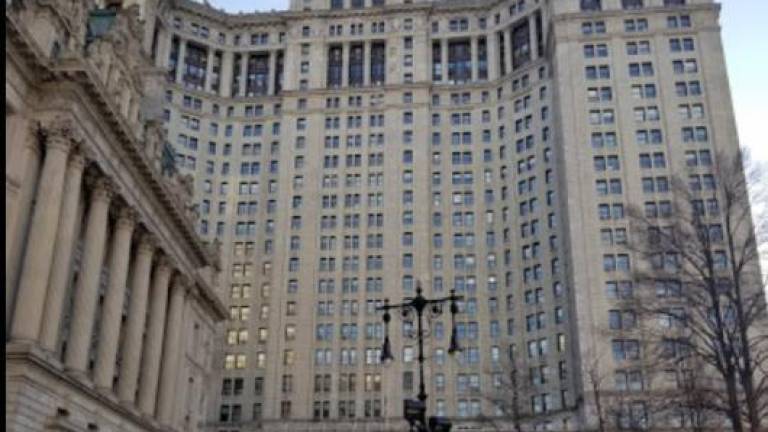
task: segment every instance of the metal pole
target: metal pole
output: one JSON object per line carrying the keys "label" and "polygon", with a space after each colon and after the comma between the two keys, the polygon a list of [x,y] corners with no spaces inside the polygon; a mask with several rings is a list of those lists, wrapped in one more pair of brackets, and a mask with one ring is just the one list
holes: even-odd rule
{"label": "metal pole", "polygon": [[385,324],[385,335],[381,358],[383,362],[393,360],[388,333],[388,327],[391,317],[388,310],[395,309],[403,310],[403,317],[407,317],[409,309],[415,311],[417,316],[417,332],[416,336],[418,340],[419,386],[419,392],[417,396],[423,407],[418,420],[411,423],[410,428],[411,432],[428,432],[429,428],[426,417],[426,401],[428,397],[426,390],[424,372],[424,363],[425,359],[423,341],[424,337],[423,316],[425,308],[433,306],[432,315],[437,316],[442,315],[441,304],[450,301],[450,307],[452,330],[451,343],[448,352],[451,354],[460,351],[456,337],[455,326],[455,316],[458,312],[457,300],[461,300],[464,296],[459,296],[452,290],[450,296],[436,299],[426,299],[422,294],[421,287],[417,285],[415,297],[408,301],[398,304],[390,305],[388,300],[385,300],[385,304],[375,309],[384,311],[383,320]]}
{"label": "metal pole", "polygon": [[420,373],[420,379],[418,399],[425,403],[427,398],[427,395],[425,390],[424,375],[424,361],[425,359],[423,351],[422,318],[423,308],[417,309],[418,321],[418,337],[419,355],[418,357]]}

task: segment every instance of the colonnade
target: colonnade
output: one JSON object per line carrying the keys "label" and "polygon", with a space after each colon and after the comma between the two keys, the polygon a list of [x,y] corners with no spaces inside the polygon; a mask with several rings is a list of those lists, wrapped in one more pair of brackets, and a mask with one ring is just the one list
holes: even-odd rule
{"label": "colonnade", "polygon": [[[72,308],[63,366],[68,373],[91,384],[100,391],[117,397],[120,402],[168,425],[174,418],[177,372],[182,361],[183,313],[192,284],[175,266],[155,235],[140,223],[139,212],[120,197],[112,180],[106,175],[91,168],[70,122],[59,121],[44,129],[44,147],[38,178],[21,267],[10,330],[10,342],[36,345],[55,357],[63,340],[62,324],[72,279],[76,243],[83,241],[78,275],[72,289]],[[109,269],[102,307],[98,308],[103,267]],[[97,340],[94,367],[89,368],[93,337]],[[124,303],[128,286],[130,290],[127,318],[123,320]],[[123,356],[118,365],[119,350]]]}
{"label": "colonnade", "polygon": [[[266,95],[275,95],[279,92],[276,87],[277,79],[277,59],[282,50],[274,49],[269,49],[245,51],[218,50],[212,45],[201,45],[206,51],[206,72],[204,89],[207,93],[213,91],[212,85],[213,79],[213,69],[217,54],[221,56],[221,62],[219,66],[218,89],[217,94],[223,97],[245,97],[247,89],[248,61],[250,56],[262,54],[267,55],[269,59],[268,84]],[[184,85],[184,75],[189,39],[177,35],[179,43],[175,82]],[[233,94],[233,64],[235,55],[240,55],[240,69],[237,77],[239,84],[237,94]],[[171,48],[167,46],[161,51],[159,61],[160,65],[167,66]],[[172,37],[167,37],[167,44],[171,43]]]}

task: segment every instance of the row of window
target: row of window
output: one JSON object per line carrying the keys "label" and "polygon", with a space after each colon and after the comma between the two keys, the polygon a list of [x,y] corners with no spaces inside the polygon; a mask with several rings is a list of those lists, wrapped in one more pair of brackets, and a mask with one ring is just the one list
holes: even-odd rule
{"label": "row of window", "polygon": [[[580,7],[582,11],[599,11],[603,10],[603,0],[580,0]],[[646,0],[621,0],[621,7],[625,10],[634,10],[643,9],[646,5]],[[686,5],[686,0],[663,0],[663,6],[668,7],[678,7]]]}
{"label": "row of window", "polygon": [[[695,44],[693,38],[672,38],[668,40],[671,53],[684,52],[690,52],[695,51]],[[583,47],[583,54],[586,59],[597,58],[605,58],[609,57],[609,50],[607,44],[585,44]],[[651,54],[651,45],[650,41],[644,40],[642,41],[634,41],[626,42],[626,53],[631,56]]]}
{"label": "row of window", "polygon": [[[628,33],[643,32],[648,31],[648,21],[643,17],[638,19],[629,19],[625,20],[623,30]],[[607,30],[605,21],[587,21],[582,23],[582,35],[605,34]],[[692,27],[692,21],[690,15],[681,15],[677,16],[667,16],[667,29],[688,28]]]}

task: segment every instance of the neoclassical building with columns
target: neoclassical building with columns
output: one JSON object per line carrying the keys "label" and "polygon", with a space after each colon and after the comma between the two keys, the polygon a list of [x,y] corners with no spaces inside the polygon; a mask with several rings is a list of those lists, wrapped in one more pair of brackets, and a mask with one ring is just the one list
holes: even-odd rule
{"label": "neoclassical building with columns", "polygon": [[[699,199],[689,204],[722,234],[716,162],[739,151],[720,31],[720,4],[714,0],[291,0],[287,11],[231,14],[200,0],[6,0],[6,397],[6,428],[13,431],[392,432],[406,430],[403,400],[414,397],[420,384],[415,322],[397,317],[386,331],[378,306],[412,297],[419,282],[428,298],[443,297],[453,290],[464,297],[454,323],[447,314],[431,319],[424,355],[428,414],[449,417],[455,430],[548,432],[598,430],[598,410],[611,413],[607,430],[678,430],[699,426],[668,395],[685,396],[690,368],[658,369],[659,351],[676,361],[677,343],[658,344],[646,328],[674,337],[676,323],[638,314],[649,296],[683,308],[681,280],[671,276],[649,286],[634,280],[636,270],[667,268],[667,258],[651,260],[631,247],[633,206],[665,227],[682,201],[672,186],[679,177]],[[395,362],[382,355],[383,335],[389,334]],[[446,350],[454,334],[462,350]],[[709,430],[725,430],[717,416]]]}
{"label": "neoclassical building with columns", "polygon": [[220,266],[215,245],[205,243],[195,234],[190,181],[175,171],[156,118],[157,71],[145,55],[138,7],[81,0],[6,1],[6,420],[8,431],[195,431],[206,400],[215,325],[225,318],[225,309],[214,293]]}

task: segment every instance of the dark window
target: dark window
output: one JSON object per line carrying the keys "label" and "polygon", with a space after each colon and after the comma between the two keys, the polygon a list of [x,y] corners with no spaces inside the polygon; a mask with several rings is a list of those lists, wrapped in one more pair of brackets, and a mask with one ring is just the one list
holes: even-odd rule
{"label": "dark window", "polygon": [[581,0],[581,10],[584,11],[599,11],[602,9],[600,0]]}
{"label": "dark window", "polygon": [[371,83],[374,85],[383,85],[385,81],[386,73],[385,75],[386,67],[386,44],[381,42],[371,44]]}
{"label": "dark window", "polygon": [[223,53],[219,51],[215,53],[214,60],[211,77],[211,90],[218,93],[221,81],[221,74],[223,58]]}
{"label": "dark window", "polygon": [[331,0],[331,9],[342,9],[344,5],[344,1],[342,0]]}
{"label": "dark window", "polygon": [[342,85],[342,70],[343,66],[342,61],[342,46],[333,46],[329,49],[328,60],[328,72],[327,85],[330,87],[337,87]]}
{"label": "dark window", "polygon": [[487,53],[486,38],[480,38],[478,42],[478,80],[488,80],[488,66]]}
{"label": "dark window", "polygon": [[465,82],[471,79],[472,62],[471,51],[471,47],[469,41],[463,41],[459,42],[449,42],[448,59],[448,77],[450,81],[461,82]]}
{"label": "dark window", "polygon": [[513,68],[517,69],[531,60],[531,53],[529,21],[526,18],[526,20],[513,28],[512,35],[512,44]]}
{"label": "dark window", "polygon": [[178,38],[174,37],[171,42],[172,44],[169,57],[169,67],[167,77],[168,82],[176,82],[176,73],[178,65],[178,60],[180,45]]}
{"label": "dark window", "polygon": [[499,51],[499,56],[498,58],[500,75],[504,75],[507,73],[506,68],[506,63],[505,59],[506,51],[507,47],[505,46],[503,33],[498,33],[497,37],[498,39],[497,43]]}
{"label": "dark window", "polygon": [[622,7],[625,9],[641,9],[644,7],[643,0],[622,0]]}
{"label": "dark window", "polygon": [[184,62],[182,79],[185,87],[203,91],[205,83],[207,64],[207,58],[208,54],[205,48],[188,43],[186,48],[186,52]]}
{"label": "dark window", "polygon": [[364,56],[363,45],[353,45],[351,48],[349,62],[349,86],[362,86],[364,77]]}
{"label": "dark window", "polygon": [[441,45],[438,41],[438,43],[433,43],[432,48],[432,77],[433,81],[441,81],[443,75],[442,68],[443,70],[442,55]]}
{"label": "dark window", "polygon": [[269,54],[257,54],[255,55],[250,55],[248,59],[246,82],[246,96],[262,95],[266,95],[268,91],[269,67]]}

